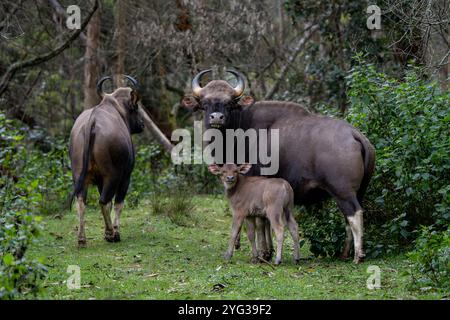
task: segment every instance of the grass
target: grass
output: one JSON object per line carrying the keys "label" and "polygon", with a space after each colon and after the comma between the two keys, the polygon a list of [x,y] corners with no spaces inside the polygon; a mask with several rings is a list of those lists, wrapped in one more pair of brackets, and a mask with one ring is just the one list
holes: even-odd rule
{"label": "grass", "polygon": [[[193,200],[195,207],[193,214],[195,225],[180,226],[173,223],[168,216],[149,214],[150,203],[145,201],[136,209],[123,209],[120,243],[109,243],[103,240],[103,221],[99,210],[91,207],[87,213],[87,226],[88,248],[78,249],[76,243],[77,216],[74,210],[60,219],[46,218],[45,229],[40,239],[28,253],[31,257],[45,257],[49,270],[41,298],[50,299],[417,299],[436,299],[432,292],[408,291],[409,276],[403,275],[409,268],[405,256],[399,256],[370,260],[360,265],[326,258],[315,258],[309,254],[306,247],[302,248],[302,260],[299,266],[292,263],[292,243],[286,232],[284,259],[282,266],[274,268],[266,264],[251,264],[249,243],[243,235],[241,249],[235,252],[231,263],[224,263],[222,256],[227,244],[232,217],[222,196],[196,196]],[[367,290],[366,283],[368,276],[367,269],[369,265],[378,265],[381,270],[381,289]],[[81,289],[67,289],[66,281],[69,276],[67,269],[69,265],[79,265],[81,272]]]}

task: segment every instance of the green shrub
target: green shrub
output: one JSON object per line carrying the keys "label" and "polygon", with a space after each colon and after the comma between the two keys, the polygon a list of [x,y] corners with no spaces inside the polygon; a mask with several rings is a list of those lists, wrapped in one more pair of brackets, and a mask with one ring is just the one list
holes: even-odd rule
{"label": "green shrub", "polygon": [[[0,113],[0,169],[1,173],[0,178],[0,299],[12,299],[21,297],[26,294],[36,295],[40,290],[40,280],[45,276],[46,268],[42,263],[42,259],[28,260],[26,253],[27,249],[35,240],[41,228],[41,219],[39,215],[45,205],[47,185],[42,183],[48,176],[46,171],[40,174],[36,169],[38,165],[43,165],[43,157],[39,157],[39,151],[31,150],[26,130],[7,120],[4,115]],[[34,163],[35,159],[40,159],[39,163]]]}
{"label": "green shrub", "polygon": [[[363,62],[360,56],[356,56],[356,63],[347,77],[349,108],[347,120],[365,134],[376,148],[376,168],[364,200],[364,240],[367,257],[375,257],[382,254],[389,254],[411,245],[417,234],[416,230],[422,225],[434,225],[436,230],[446,230],[450,220],[450,99],[448,92],[441,92],[437,84],[421,78],[419,69],[411,67],[403,80],[393,79],[382,73],[377,72],[374,66]],[[299,220],[301,228],[312,245],[311,250],[317,255],[334,255],[342,249],[344,231],[340,221],[342,218],[334,203],[325,205],[325,212],[313,208]]]}
{"label": "green shrub", "polygon": [[197,220],[193,214],[195,207],[192,201],[192,196],[186,188],[180,188],[167,193],[154,193],[150,198],[150,206],[151,214],[156,215],[160,215],[168,217],[172,223],[181,226],[194,226]]}
{"label": "green shrub", "polygon": [[407,255],[412,262],[412,270],[411,274],[413,281],[413,287],[422,289],[432,288],[443,291],[445,293],[450,292],[450,228],[442,231],[437,231],[432,227],[422,227],[420,235],[415,242],[415,249]]}
{"label": "green shrub", "polygon": [[184,189],[190,194],[214,193],[218,191],[222,191],[222,188],[215,177],[209,173],[206,165],[174,165],[171,161],[170,156],[164,151],[160,145],[154,144],[142,145],[137,148],[135,167],[132,176],[130,188],[126,198],[127,204],[133,207],[138,206],[140,199],[152,196],[154,194],[173,193],[173,190]]}
{"label": "green shrub", "polygon": [[[309,240],[310,244],[310,251],[316,256],[320,256],[324,257],[329,256],[335,257],[341,254],[346,235],[345,232],[345,222],[342,214],[332,201],[328,201],[321,207],[300,208],[299,213],[296,217],[303,237]],[[300,244],[303,245],[304,241]]]}
{"label": "green shrub", "polygon": [[436,83],[425,80],[420,77],[420,69],[411,66],[403,81],[394,79],[376,71],[374,65],[361,63],[361,58],[357,57],[360,63],[352,69],[348,77],[348,97],[351,105],[347,119],[364,133],[374,145],[376,150],[376,172],[370,184],[366,198],[366,220],[368,244],[374,254],[392,251],[402,245],[410,244],[420,225],[434,225],[439,229],[446,229],[450,221],[450,107],[450,97],[448,92],[441,92]]}

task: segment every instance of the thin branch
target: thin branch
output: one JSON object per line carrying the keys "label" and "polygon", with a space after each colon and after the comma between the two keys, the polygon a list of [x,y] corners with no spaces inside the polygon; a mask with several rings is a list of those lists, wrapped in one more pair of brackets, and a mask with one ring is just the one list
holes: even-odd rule
{"label": "thin branch", "polygon": [[0,82],[0,96],[5,92],[7,88],[9,83],[17,71],[19,71],[26,68],[35,66],[43,63],[55,57],[68,48],[73,41],[81,34],[88,24],[91,18],[97,9],[99,5],[99,0],[95,0],[93,8],[79,29],[74,32],[63,44],[47,53],[43,54],[31,59],[24,61],[14,63],[8,68],[6,72],[3,76]]}
{"label": "thin branch", "polygon": [[264,99],[267,100],[271,99],[278,90],[281,83],[284,79],[289,69],[299,54],[303,49],[306,43],[317,29],[320,27],[317,24],[310,26],[306,33],[298,42],[294,49],[292,54],[282,68],[280,74],[277,78],[273,87],[269,90]]}
{"label": "thin branch", "polygon": [[[52,6],[56,13],[60,18],[62,20],[66,19],[67,18],[67,14],[63,7],[58,0],[49,0],[50,5]],[[80,34],[80,38],[85,44],[87,39],[85,34],[83,33],[85,32],[81,32]]]}

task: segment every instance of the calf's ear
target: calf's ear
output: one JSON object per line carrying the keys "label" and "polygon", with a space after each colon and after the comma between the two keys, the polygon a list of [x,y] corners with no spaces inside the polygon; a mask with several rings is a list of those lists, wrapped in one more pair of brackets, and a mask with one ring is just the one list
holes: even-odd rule
{"label": "calf's ear", "polygon": [[208,169],[212,174],[217,175],[221,173],[220,167],[216,164],[212,164],[208,166]]}
{"label": "calf's ear", "polygon": [[252,166],[252,164],[246,163],[241,165],[240,165],[238,169],[238,172],[242,174],[246,174],[250,169]]}
{"label": "calf's ear", "polygon": [[238,103],[241,107],[248,107],[254,104],[255,102],[254,98],[251,96],[245,96],[241,98]]}
{"label": "calf's ear", "polygon": [[200,107],[200,106],[196,98],[190,95],[185,95],[187,96],[184,96],[181,102],[181,104],[183,107],[191,110],[194,111],[198,110]]}

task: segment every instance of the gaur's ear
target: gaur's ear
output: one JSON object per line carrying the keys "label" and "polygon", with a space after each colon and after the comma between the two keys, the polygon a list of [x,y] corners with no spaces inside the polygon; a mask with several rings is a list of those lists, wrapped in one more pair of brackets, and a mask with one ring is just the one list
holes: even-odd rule
{"label": "gaur's ear", "polygon": [[245,174],[251,169],[252,165],[253,164],[246,163],[241,165],[238,168],[238,172],[242,174]]}
{"label": "gaur's ear", "polygon": [[213,174],[216,175],[221,174],[221,172],[220,167],[216,164],[212,164],[208,166],[208,170]]}
{"label": "gaur's ear", "polygon": [[136,90],[132,90],[130,94],[131,101],[133,106],[136,105],[139,100],[139,96]]}
{"label": "gaur's ear", "polygon": [[184,96],[181,102],[181,105],[185,108],[195,111],[200,107],[198,102],[196,98],[191,95],[188,95]]}
{"label": "gaur's ear", "polygon": [[251,96],[243,96],[238,102],[238,104],[242,107],[248,107],[254,104],[255,102],[254,98]]}

